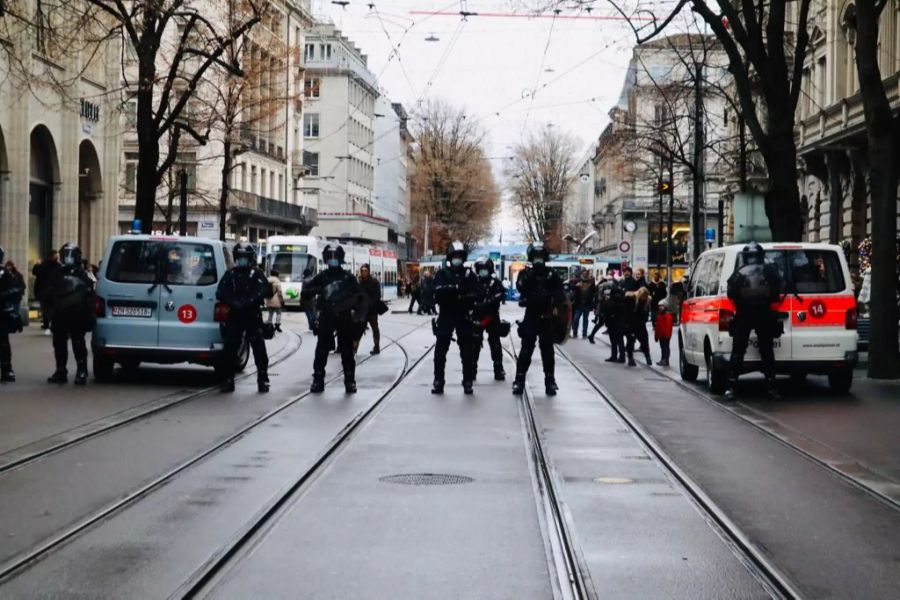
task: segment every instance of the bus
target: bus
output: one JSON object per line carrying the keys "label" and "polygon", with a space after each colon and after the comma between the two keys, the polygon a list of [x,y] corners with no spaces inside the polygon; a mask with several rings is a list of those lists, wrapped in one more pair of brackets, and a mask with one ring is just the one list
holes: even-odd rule
{"label": "bus", "polygon": [[339,244],[345,249],[345,261],[344,268],[357,275],[362,264],[369,264],[372,275],[381,283],[383,300],[387,301],[397,299],[397,256],[396,252],[366,244],[359,244],[351,242],[341,242],[313,236],[272,236],[267,239],[267,271],[277,271],[282,282],[282,289],[286,307],[300,306],[300,298],[304,271],[308,270],[313,275],[325,268],[321,251],[329,244],[335,245]]}

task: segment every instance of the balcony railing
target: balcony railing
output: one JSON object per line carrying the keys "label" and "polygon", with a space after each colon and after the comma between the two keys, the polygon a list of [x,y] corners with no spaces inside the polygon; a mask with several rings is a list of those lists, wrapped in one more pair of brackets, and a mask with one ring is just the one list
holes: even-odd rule
{"label": "balcony railing", "polygon": [[316,208],[291,204],[283,201],[265,197],[243,191],[232,190],[230,196],[230,209],[239,214],[247,214],[292,224],[302,227],[311,227],[317,225],[318,219]]}

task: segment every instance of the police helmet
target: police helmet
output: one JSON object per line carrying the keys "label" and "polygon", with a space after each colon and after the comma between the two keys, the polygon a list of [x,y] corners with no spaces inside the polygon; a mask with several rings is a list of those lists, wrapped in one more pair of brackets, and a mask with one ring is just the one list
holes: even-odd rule
{"label": "police helmet", "polygon": [[328,267],[338,267],[344,263],[345,255],[344,249],[339,245],[333,246],[330,244],[325,246],[322,252],[322,257]]}
{"label": "police helmet", "polygon": [[60,248],[59,252],[61,263],[68,266],[76,266],[81,265],[83,258],[82,252],[79,246],[72,242],[67,242]]}
{"label": "police helmet", "polygon": [[446,257],[447,261],[451,267],[461,268],[466,260],[468,259],[468,253],[464,245],[461,241],[457,240],[450,243],[447,250]]}
{"label": "police helmet", "polygon": [[765,250],[758,242],[752,241],[742,249],[742,256],[744,264],[763,264],[765,259]]}
{"label": "police helmet", "polygon": [[494,272],[494,265],[492,260],[488,257],[482,256],[475,261],[474,266],[475,273],[482,277],[486,278],[491,276]]}
{"label": "police helmet", "polygon": [[544,262],[549,261],[550,257],[549,251],[542,241],[537,241],[529,245],[527,251],[527,258],[529,262],[534,263],[537,257],[543,258]]}
{"label": "police helmet", "polygon": [[240,242],[233,247],[232,254],[234,261],[240,266],[252,266],[255,262],[255,250],[252,245],[247,242]]}

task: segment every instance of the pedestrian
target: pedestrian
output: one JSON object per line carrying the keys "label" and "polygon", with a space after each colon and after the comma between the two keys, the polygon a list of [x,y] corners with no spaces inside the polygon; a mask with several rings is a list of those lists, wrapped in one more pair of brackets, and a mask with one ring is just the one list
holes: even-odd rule
{"label": "pedestrian", "polygon": [[354,347],[365,328],[368,314],[368,298],[356,277],[344,269],[345,252],[341,246],[328,244],[322,251],[322,256],[327,268],[315,276],[302,290],[301,299],[314,299],[318,312],[317,326],[318,334],[313,369],[313,380],[310,389],[311,393],[322,393],[325,388],[325,369],[329,352],[336,347],[341,357],[346,394],[356,393],[355,369],[356,365]]}
{"label": "pedestrian", "polygon": [[420,290],[420,276],[416,274],[410,284],[410,292],[409,290],[410,299],[408,311],[411,314],[416,304],[418,304],[417,311],[418,316],[422,314],[422,308]]}
{"label": "pedestrian", "polygon": [[665,300],[658,302],[657,313],[654,330],[654,334],[655,340],[659,343],[661,351],[661,359],[656,363],[660,366],[669,367],[670,349],[670,344],[674,321],[673,315],[669,310]]}
{"label": "pedestrian", "polygon": [[5,252],[0,246],[0,383],[14,383],[16,379],[12,364],[12,354],[9,335],[19,333],[23,330],[23,324],[21,316],[21,304],[25,289],[24,278],[12,261],[7,261],[4,265]]}
{"label": "pedestrian", "polygon": [[661,280],[661,276],[658,270],[653,274],[653,279],[647,286],[650,292],[650,297],[651,313],[650,315],[651,323],[655,326],[659,303],[665,299],[667,295],[666,284]]}
{"label": "pedestrian", "polygon": [[546,264],[550,259],[549,251],[542,241],[529,245],[527,252],[527,259],[531,265],[520,272],[517,278],[516,286],[520,296],[519,305],[525,307],[525,315],[518,328],[521,344],[512,391],[514,395],[521,395],[524,391],[526,377],[536,343],[540,346],[545,382],[545,393],[549,396],[556,395],[558,388],[555,378],[554,335],[554,321],[558,316],[558,311],[563,309],[566,299],[562,280],[558,274]]}
{"label": "pedestrian", "polygon": [[603,280],[598,286],[593,309],[593,326],[591,332],[588,336],[588,339],[591,344],[596,344],[595,337],[598,331],[604,326],[605,322],[603,311],[604,300],[608,300],[609,291],[614,287],[614,283]]}
{"label": "pedestrian", "polygon": [[[314,297],[310,296],[306,299],[301,295],[300,304],[305,313],[308,323],[309,330],[315,335],[317,335],[317,316]],[[305,288],[313,279],[312,271],[308,268],[303,270],[302,279],[302,288]]]}
{"label": "pedestrian", "polygon": [[[382,291],[380,283],[376,278],[371,276],[370,266],[365,264],[360,267],[359,283],[368,298],[368,302],[367,325],[372,329],[374,346],[370,354],[375,355],[380,354],[380,334],[378,318],[380,314],[387,311],[387,307],[382,300]],[[357,340],[354,350],[358,349],[359,340]]]}
{"label": "pedestrian", "polygon": [[83,259],[82,264],[83,269],[88,277],[93,283],[96,286],[98,280],[95,270],[87,259]]}
{"label": "pedestrian", "polygon": [[626,348],[628,360],[628,366],[636,366],[633,356],[635,348],[635,341],[641,342],[639,350],[643,352],[648,366],[652,365],[650,353],[647,326],[649,315],[649,302],[650,292],[645,286],[634,292],[627,292],[625,297],[630,300],[625,318],[627,344]]}
{"label": "pedestrian", "polygon": [[686,297],[689,281],[689,277],[685,274],[677,281],[672,283],[669,290],[669,299],[670,309],[672,310],[676,325],[680,324],[681,308],[682,304]]}
{"label": "pedestrian", "polygon": [[780,337],[782,325],[777,312],[772,310],[772,304],[778,300],[781,281],[777,268],[765,262],[765,251],[761,245],[754,241],[743,248],[738,260],[738,267],[727,280],[727,296],[735,304],[735,312],[729,328],[729,334],[733,339],[729,370],[729,379],[725,397],[729,400],[735,399],[737,381],[742,369],[744,357],[752,330],[756,332],[758,349],[766,382],[768,395],[772,399],[778,398],[775,382],[774,338]]}
{"label": "pedestrian", "polygon": [[475,262],[474,269],[477,277],[476,298],[473,313],[475,329],[473,355],[473,380],[477,375],[478,362],[483,342],[483,334],[487,332],[489,345],[494,371],[494,380],[499,381],[505,380],[505,371],[503,367],[502,339],[504,325],[499,315],[500,306],[506,294],[506,290],[494,272],[494,263],[489,257],[482,257]]}
{"label": "pedestrian", "polygon": [[477,276],[464,265],[468,257],[468,253],[462,241],[454,241],[449,246],[446,255],[448,264],[438,272],[433,281],[434,298],[441,307],[437,319],[433,321],[436,338],[434,368],[433,394],[443,394],[445,383],[445,369],[447,354],[455,332],[462,364],[463,378],[462,384],[464,393],[468,395],[473,393],[473,383],[474,379],[472,354],[473,340],[473,331],[470,314],[474,307],[476,296]]}
{"label": "pedestrian", "polygon": [[572,337],[577,339],[579,322],[581,322],[582,334],[582,338],[587,338],[588,319],[596,303],[596,299],[597,287],[589,271],[585,269],[581,271],[577,282],[573,285],[573,308],[574,316],[572,326]]}
{"label": "pedestrian", "polygon": [[437,315],[435,299],[435,289],[436,285],[433,271],[426,270],[423,278],[420,283],[420,305],[424,314],[429,315]]}
{"label": "pedestrian", "polygon": [[604,362],[624,363],[626,359],[625,341],[626,337],[626,317],[628,309],[628,302],[622,287],[617,284],[613,284],[604,291],[602,308],[603,320],[606,324],[611,350],[610,356]]}
{"label": "pedestrian", "polygon": [[280,274],[276,269],[271,269],[268,281],[271,287],[272,296],[265,300],[268,316],[267,323],[274,324],[275,331],[282,332],[281,326],[282,315],[284,304],[284,297],[281,283]]}
{"label": "pedestrian", "polygon": [[34,279],[34,290],[35,297],[39,302],[41,314],[41,328],[46,336],[51,335],[50,328],[49,289],[49,283],[53,278],[54,274],[61,266],[59,260],[59,254],[57,250],[51,250],[48,256],[40,262],[34,265],[32,272]]}
{"label": "pedestrian", "polygon": [[94,292],[95,285],[84,269],[81,250],[76,244],[70,242],[63,245],[58,254],[62,261],[61,267],[49,271],[50,277],[46,284],[45,295],[50,317],[50,323],[56,366],[54,373],[48,378],[48,383],[65,384],[67,380],[68,346],[70,340],[76,364],[75,385],[86,385],[88,372],[87,365],[87,349],[85,339],[86,333],[93,330],[95,323]]}
{"label": "pedestrian", "polygon": [[619,283],[620,286],[624,292],[636,292],[641,287],[636,279],[635,279],[633,270],[629,267],[625,267],[623,270],[623,277]]}
{"label": "pedestrian", "polygon": [[634,277],[639,289],[642,287],[648,287],[648,283],[646,279],[646,273],[643,268],[639,268],[634,272]]}
{"label": "pedestrian", "polygon": [[223,393],[233,392],[235,388],[234,378],[237,367],[237,357],[242,339],[246,336],[252,350],[257,372],[258,392],[264,393],[269,391],[268,358],[264,335],[261,309],[264,303],[273,297],[273,287],[262,271],[258,267],[253,246],[246,242],[239,242],[232,250],[235,266],[224,274],[217,288],[216,299],[229,307],[224,329],[224,348],[221,360],[220,371],[223,377],[220,388]]}

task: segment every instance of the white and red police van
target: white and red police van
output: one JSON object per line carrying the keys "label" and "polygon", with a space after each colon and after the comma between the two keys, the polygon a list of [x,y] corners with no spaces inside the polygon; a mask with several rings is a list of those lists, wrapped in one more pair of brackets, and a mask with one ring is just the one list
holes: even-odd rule
{"label": "white and red police van", "polygon": [[[779,314],[785,333],[774,341],[776,372],[801,379],[808,374],[827,375],[832,390],[843,393],[851,388],[854,368],[858,360],[857,345],[857,306],[848,266],[841,248],[835,245],[812,243],[763,243],[765,262],[777,268],[781,281],[780,298],[771,308]],[[684,381],[695,381],[701,365],[705,367],[710,391],[717,394],[725,390],[732,343],[728,330],[736,307],[727,297],[727,281],[737,267],[743,244],[708,250],[700,256],[692,270],[686,297],[681,308],[681,320],[678,333],[680,373]],[[760,370],[761,363],[754,332],[745,356],[743,372]]]}

